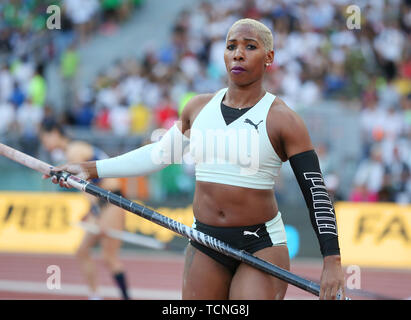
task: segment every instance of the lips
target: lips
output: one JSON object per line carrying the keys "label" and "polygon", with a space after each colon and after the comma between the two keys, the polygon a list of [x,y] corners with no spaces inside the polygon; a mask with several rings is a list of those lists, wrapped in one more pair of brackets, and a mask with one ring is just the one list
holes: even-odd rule
{"label": "lips", "polygon": [[231,70],[231,72],[235,74],[239,74],[247,70],[245,70],[245,69],[239,66],[234,66]]}

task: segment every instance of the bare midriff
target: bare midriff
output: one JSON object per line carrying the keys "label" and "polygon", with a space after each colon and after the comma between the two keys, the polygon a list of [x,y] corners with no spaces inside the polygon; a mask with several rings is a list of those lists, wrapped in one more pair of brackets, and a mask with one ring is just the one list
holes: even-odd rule
{"label": "bare midriff", "polygon": [[245,226],[254,225],[264,223],[272,219],[277,215],[278,207],[274,195],[274,190],[266,190],[247,188],[209,182],[197,181],[193,204],[194,215],[197,220],[208,225],[228,227]]}

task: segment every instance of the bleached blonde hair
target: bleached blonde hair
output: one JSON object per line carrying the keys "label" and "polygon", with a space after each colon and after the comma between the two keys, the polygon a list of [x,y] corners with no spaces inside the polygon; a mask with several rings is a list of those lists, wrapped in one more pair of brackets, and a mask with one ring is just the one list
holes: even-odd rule
{"label": "bleached blonde hair", "polygon": [[271,31],[267,26],[260,22],[256,20],[248,18],[244,18],[244,19],[237,20],[230,28],[227,34],[226,41],[227,43],[229,33],[230,33],[233,28],[242,25],[247,25],[253,27],[257,32],[259,36],[263,43],[265,51],[267,52],[273,50],[273,36]]}

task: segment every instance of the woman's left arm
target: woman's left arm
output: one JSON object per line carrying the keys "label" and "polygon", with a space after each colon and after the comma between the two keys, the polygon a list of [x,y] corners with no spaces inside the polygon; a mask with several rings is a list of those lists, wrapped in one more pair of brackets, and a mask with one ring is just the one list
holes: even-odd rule
{"label": "woman's left arm", "polygon": [[325,186],[317,155],[312,144],[309,134],[304,122],[298,114],[287,107],[280,112],[281,117],[281,121],[275,121],[281,123],[279,130],[281,144],[283,153],[289,161],[298,182],[308,208],[312,225],[317,236],[324,261],[321,279],[321,284],[320,299],[336,299],[337,293],[340,289],[341,298],[345,300],[344,285],[344,276],[342,271],[335,212],[334,208]]}

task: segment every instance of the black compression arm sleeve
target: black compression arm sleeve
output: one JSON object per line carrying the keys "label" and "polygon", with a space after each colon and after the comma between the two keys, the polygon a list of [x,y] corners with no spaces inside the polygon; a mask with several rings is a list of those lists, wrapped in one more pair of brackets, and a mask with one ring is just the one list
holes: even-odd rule
{"label": "black compression arm sleeve", "polygon": [[336,255],[340,254],[337,231],[337,227],[334,208],[327,191],[325,187],[317,155],[313,149],[290,157],[289,161],[304,197],[307,206],[309,210],[311,223],[315,231],[320,245],[320,249],[323,256]]}

